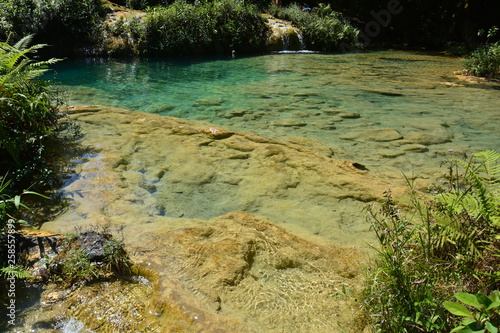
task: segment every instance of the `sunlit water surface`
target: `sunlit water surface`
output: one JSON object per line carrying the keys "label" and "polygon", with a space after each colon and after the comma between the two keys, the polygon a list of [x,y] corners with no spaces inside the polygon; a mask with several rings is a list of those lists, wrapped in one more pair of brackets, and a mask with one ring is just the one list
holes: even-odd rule
{"label": "sunlit water surface", "polygon": [[[432,179],[441,161],[452,152],[472,152],[487,149],[498,149],[500,141],[500,85],[493,83],[468,84],[457,79],[455,74],[462,69],[461,61],[456,58],[417,53],[386,51],[360,54],[276,54],[230,59],[206,59],[116,60],[88,59],[63,61],[50,76],[68,91],[68,103],[74,105],[100,104],[176,117],[205,120],[232,130],[250,131],[268,137],[283,139],[297,137],[314,139],[331,148],[336,157],[355,160],[374,172],[387,177],[401,177],[401,172]],[[415,147],[406,144],[416,143],[399,140],[390,142],[357,137],[360,132],[369,129],[394,129],[405,135],[416,132],[436,135],[439,143]]]}

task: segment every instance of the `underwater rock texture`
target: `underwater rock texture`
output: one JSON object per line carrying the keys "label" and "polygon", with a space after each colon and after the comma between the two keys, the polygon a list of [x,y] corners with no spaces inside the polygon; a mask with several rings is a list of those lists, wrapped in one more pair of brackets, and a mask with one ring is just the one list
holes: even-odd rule
{"label": "underwater rock texture", "polygon": [[95,147],[94,152],[74,160],[75,170],[63,190],[70,203],[69,210],[55,220],[44,225],[44,230],[62,233],[69,232],[76,226],[105,223],[122,233],[132,259],[154,272],[155,289],[151,304],[159,314],[157,321],[163,332],[180,323],[204,332],[286,331],[295,332],[308,330],[329,332],[340,324],[349,332],[359,332],[359,326],[352,330],[356,309],[344,296],[345,290],[357,290],[359,283],[358,277],[362,256],[355,247],[362,248],[373,239],[363,209],[367,202],[383,200],[384,191],[390,189],[396,197],[405,189],[383,181],[371,174],[357,162],[332,159],[328,149],[316,141],[297,138],[287,143],[247,133],[226,131],[204,122],[178,119],[112,108],[98,107],[71,108],[71,117],[79,122],[85,135],[82,144]]}

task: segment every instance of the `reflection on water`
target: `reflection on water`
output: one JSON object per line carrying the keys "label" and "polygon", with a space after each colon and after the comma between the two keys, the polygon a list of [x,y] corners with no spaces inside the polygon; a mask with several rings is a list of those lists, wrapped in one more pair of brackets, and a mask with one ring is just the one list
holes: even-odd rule
{"label": "reflection on water", "polygon": [[[466,85],[455,78],[454,73],[462,69],[460,60],[448,57],[404,52],[387,51],[374,53],[329,55],[319,54],[277,54],[237,59],[218,60],[200,59],[135,61],[90,59],[64,62],[56,68],[55,80],[69,90],[69,103],[74,104],[99,104],[155,113],[168,116],[206,120],[236,130],[252,131],[261,135],[276,138],[303,137],[319,140],[334,151],[337,157],[355,160],[367,166],[371,171],[399,178],[401,172],[418,174],[426,177],[434,173],[440,162],[449,151],[470,152],[488,149],[498,149],[500,138],[498,128],[500,113],[499,84],[491,83]],[[359,133],[368,129],[393,129],[405,136],[404,140],[386,140],[382,138],[367,138]]]}

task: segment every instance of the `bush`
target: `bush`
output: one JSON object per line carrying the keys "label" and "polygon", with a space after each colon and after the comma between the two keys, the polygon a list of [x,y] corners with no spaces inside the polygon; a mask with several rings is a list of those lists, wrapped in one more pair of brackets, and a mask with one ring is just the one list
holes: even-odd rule
{"label": "bush", "polygon": [[270,13],[279,18],[293,22],[302,31],[305,43],[309,49],[321,51],[339,51],[343,43],[355,46],[360,46],[357,40],[359,31],[343,18],[340,13],[334,12],[327,6],[321,6],[313,9],[312,13],[302,10],[302,8],[296,4],[291,5],[282,9],[275,7],[269,9]]}
{"label": "bush", "polygon": [[41,39],[45,42],[53,45],[64,44],[71,44],[67,48],[71,49],[72,44],[86,42],[95,42],[102,38],[101,27],[106,10],[101,0],[5,0],[0,2],[0,39],[5,40],[9,39],[18,40],[27,35],[35,35],[35,39]]}
{"label": "bush", "polygon": [[410,203],[407,212],[401,211],[389,194],[379,213],[370,209],[374,229],[380,243],[377,260],[366,291],[365,304],[378,332],[448,332],[458,324],[457,319],[450,315],[443,306],[443,302],[449,302],[457,292],[490,294],[500,288],[500,238],[498,234],[500,226],[500,154],[493,151],[486,151],[473,155],[467,163],[457,158],[450,161],[446,189],[439,188],[433,196],[422,196],[410,186]]}
{"label": "bush", "polygon": [[464,60],[464,67],[466,68],[467,74],[476,76],[480,76],[494,78],[500,77],[500,43],[497,42],[493,44],[479,47],[478,49],[471,54],[468,58]]}
{"label": "bush", "polygon": [[190,4],[183,2],[175,2],[167,8],[158,7],[151,10],[143,19],[137,18],[131,21],[127,28],[130,34],[137,44],[140,53],[161,55],[172,54],[228,53],[233,50],[244,52],[262,49],[266,39],[267,28],[255,6],[245,4],[237,0],[223,0],[219,1]]}

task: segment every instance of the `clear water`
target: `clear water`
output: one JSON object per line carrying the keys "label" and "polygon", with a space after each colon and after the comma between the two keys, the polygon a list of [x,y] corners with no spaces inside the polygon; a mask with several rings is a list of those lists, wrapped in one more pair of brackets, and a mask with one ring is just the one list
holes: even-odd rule
{"label": "clear water", "polygon": [[[418,174],[430,179],[448,151],[469,152],[500,148],[500,85],[496,83],[469,84],[456,78],[456,73],[462,69],[461,61],[455,58],[410,52],[385,51],[360,54],[276,54],[230,59],[202,59],[198,58],[149,60],[110,60],[96,59],[68,60],[58,65],[49,77],[68,90],[68,102],[73,105],[100,104],[176,117],[205,120],[228,129],[250,131],[264,136],[283,139],[301,137],[317,140],[331,149],[337,157],[355,160],[374,172],[390,177],[401,177],[401,172]],[[401,142],[374,142],[370,140],[352,139],[352,134],[368,129],[386,129],[394,129],[405,135],[414,132],[439,135],[448,139],[420,150],[401,149]],[[339,110],[357,113],[359,118],[341,118],[335,113]]]}

